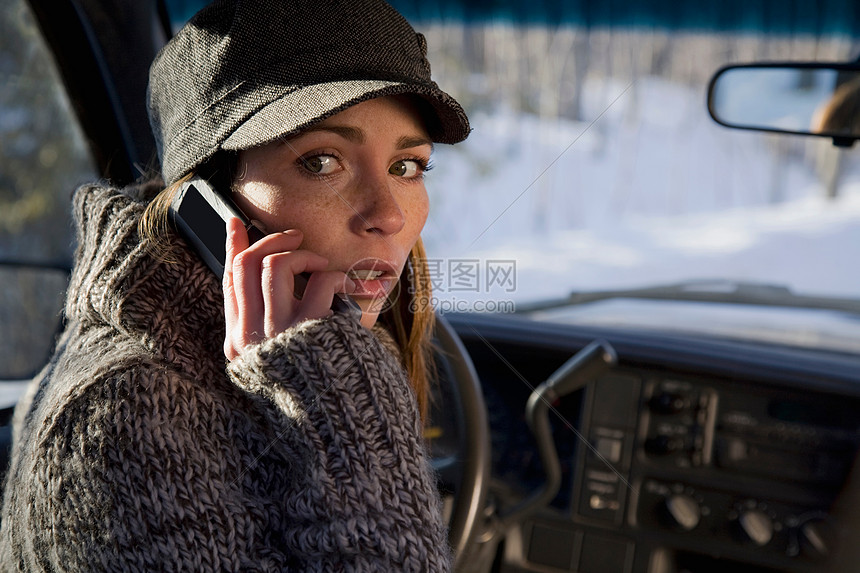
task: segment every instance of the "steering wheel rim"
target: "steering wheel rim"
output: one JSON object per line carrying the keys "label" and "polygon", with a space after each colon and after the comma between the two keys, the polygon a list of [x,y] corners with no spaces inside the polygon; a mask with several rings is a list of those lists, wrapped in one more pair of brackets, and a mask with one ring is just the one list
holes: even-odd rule
{"label": "steering wheel rim", "polygon": [[478,377],[473,364],[461,340],[447,320],[437,314],[436,321],[435,338],[443,360],[447,363],[451,377],[441,377],[450,384],[454,397],[455,413],[460,439],[456,454],[456,466],[459,471],[459,486],[454,495],[453,508],[449,522],[449,540],[454,556],[454,571],[462,571],[467,550],[479,531],[490,475],[490,437],[487,413]]}

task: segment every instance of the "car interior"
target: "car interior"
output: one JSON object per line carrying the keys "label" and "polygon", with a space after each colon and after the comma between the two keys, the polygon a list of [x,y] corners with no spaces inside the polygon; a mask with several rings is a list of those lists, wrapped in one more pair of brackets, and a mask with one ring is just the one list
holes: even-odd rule
{"label": "car interior", "polygon": [[[582,289],[567,296],[519,304],[515,313],[442,312],[437,330],[439,383],[426,436],[445,502],[456,569],[461,572],[702,573],[733,571],[739,573],[858,571],[860,474],[860,337],[860,298],[796,293],[767,285],[729,284],[730,303],[709,284],[683,283],[657,288]],[[4,364],[0,377],[0,465],[7,466],[15,402],[50,355],[52,343],[62,327],[63,290],[74,259],[69,200],[76,186],[98,178],[125,185],[158,171],[144,101],[149,62],[183,19],[194,12],[195,2],[145,0],[2,0],[0,118],[0,179],[6,188],[0,191],[0,345]],[[860,62],[830,59],[798,62],[790,55],[742,65],[742,55],[710,71],[710,85],[699,87],[702,117],[739,138],[748,132],[838,146],[845,154],[860,136],[860,114],[840,124],[814,123],[817,104],[793,124],[743,113],[783,75],[800,74],[813,84],[847,85],[860,74]],[[832,341],[809,330],[812,342],[785,341],[609,320],[612,307],[600,305],[615,299],[646,301],[662,319],[675,317],[686,326],[701,322],[718,327],[720,319],[696,314],[696,309],[715,309],[715,316],[749,307],[773,314],[789,308],[841,321],[847,334]],[[437,8],[475,16],[482,7],[452,0]],[[582,307],[595,309],[588,321],[565,313]],[[785,314],[787,322],[808,320],[797,311]],[[48,215],[30,219],[24,215],[38,208]]]}

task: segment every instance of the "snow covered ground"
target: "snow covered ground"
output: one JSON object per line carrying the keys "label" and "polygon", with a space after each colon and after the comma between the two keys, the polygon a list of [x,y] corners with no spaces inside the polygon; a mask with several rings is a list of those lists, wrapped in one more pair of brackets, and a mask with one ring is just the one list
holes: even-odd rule
{"label": "snow covered ground", "polygon": [[[593,80],[585,90],[588,122],[575,122],[504,113],[472,116],[473,133],[463,145],[438,147],[427,182],[431,198],[431,217],[424,234],[429,260],[443,261],[438,270],[456,261],[474,261],[485,277],[477,289],[451,289],[451,276],[438,274],[434,282],[438,298],[481,299],[504,297],[519,301],[559,297],[570,291],[637,287],[694,279],[724,279],[788,285],[797,293],[860,298],[860,148],[843,152],[843,171],[837,199],[827,200],[811,159],[818,153],[839,153],[824,139],[769,135],[722,128],[707,116],[704,91],[645,77],[630,86]],[[515,261],[516,289],[493,287],[486,272],[492,261]]]}

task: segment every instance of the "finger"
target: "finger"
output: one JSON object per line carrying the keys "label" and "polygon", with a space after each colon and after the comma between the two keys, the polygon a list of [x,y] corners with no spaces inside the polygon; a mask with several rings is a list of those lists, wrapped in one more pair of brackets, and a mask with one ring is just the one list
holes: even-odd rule
{"label": "finger", "polygon": [[252,244],[250,248],[262,256],[278,252],[291,251],[299,248],[303,239],[303,233],[297,229],[292,229],[281,232],[278,232],[266,235]]}
{"label": "finger", "polygon": [[303,273],[311,273],[324,270],[328,264],[327,259],[308,251],[293,251],[286,253],[277,253],[266,257],[262,263],[262,295],[264,303],[265,332],[267,336],[273,336],[285,330],[297,322],[296,316],[299,305],[299,300],[294,294],[296,290],[296,275]]}
{"label": "finger", "polygon": [[244,227],[239,219],[234,218],[227,221],[227,233],[225,249],[224,273],[222,279],[226,333],[224,344],[225,355],[230,361],[237,356],[237,350],[234,346],[231,335],[238,320],[238,306],[233,278],[233,260],[236,254],[248,248],[248,237]]}
{"label": "finger", "polygon": [[302,243],[302,233],[296,229],[281,233],[276,233],[267,236],[235,255],[232,266],[233,286],[236,293],[236,321],[233,326],[232,335],[239,350],[249,344],[257,343],[265,337],[265,303],[262,284],[262,268],[264,259],[276,253],[294,250]]}
{"label": "finger", "polygon": [[297,306],[295,319],[302,320],[313,318],[320,318],[331,314],[331,307],[335,293],[353,293],[356,287],[355,283],[340,271],[322,271],[313,273],[308,281],[304,296]]}

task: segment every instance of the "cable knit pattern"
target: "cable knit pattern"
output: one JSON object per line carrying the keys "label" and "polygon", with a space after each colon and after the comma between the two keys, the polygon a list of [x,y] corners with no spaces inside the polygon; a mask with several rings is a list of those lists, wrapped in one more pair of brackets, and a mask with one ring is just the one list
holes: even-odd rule
{"label": "cable knit pattern", "polygon": [[67,303],[68,326],[50,363],[34,383],[15,413],[15,441],[5,494],[0,532],[0,571],[449,571],[450,560],[435,482],[424,455],[416,401],[389,335],[378,326],[372,333],[344,316],[307,322],[247,350],[227,367],[223,355],[223,306],[219,281],[186,248],[178,249],[172,262],[155,261],[137,235],[136,225],[145,203],[133,193],[93,186],[80,189],[75,200],[79,245]]}

